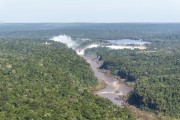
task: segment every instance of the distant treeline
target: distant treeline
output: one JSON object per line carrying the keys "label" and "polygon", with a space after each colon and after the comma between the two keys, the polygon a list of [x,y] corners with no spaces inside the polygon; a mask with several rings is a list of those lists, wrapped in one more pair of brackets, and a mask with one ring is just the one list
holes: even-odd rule
{"label": "distant treeline", "polygon": [[[129,24],[127,23],[101,24],[88,24],[84,23],[82,24],[78,23],[66,24],[62,24],[58,23],[50,24],[46,23],[42,24],[34,24],[30,23],[32,24],[0,24],[0,37],[13,38],[36,38],[46,39],[55,35],[65,34],[70,36],[74,39],[79,38],[87,38],[93,40],[103,40],[124,39],[128,39],[126,38],[133,39],[142,39],[146,41],[157,40],[161,39],[163,37],[169,39],[169,37],[179,38],[180,30],[180,24],[151,24],[133,23]],[[151,38],[153,37],[154,39]]]}

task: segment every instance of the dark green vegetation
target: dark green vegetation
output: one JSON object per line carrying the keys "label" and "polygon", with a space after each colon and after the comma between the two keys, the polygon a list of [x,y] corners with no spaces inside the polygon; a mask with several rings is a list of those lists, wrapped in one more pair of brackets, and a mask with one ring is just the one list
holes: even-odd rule
{"label": "dark green vegetation", "polygon": [[[166,114],[175,115],[179,116],[180,106],[180,75],[179,77],[180,70],[180,53],[179,51],[169,52],[171,53],[165,52],[155,52],[149,53],[144,51],[144,52],[137,50],[131,51],[133,50],[106,50],[101,48],[97,48],[98,54],[99,52],[100,59],[104,60],[104,62],[101,68],[110,70],[114,74],[126,79],[129,81],[135,81],[137,86],[136,86],[129,99],[129,102],[145,109],[145,107],[147,107],[155,111],[158,111],[163,112]],[[99,51],[103,51],[102,53]]]}
{"label": "dark green vegetation", "polygon": [[22,119],[70,119],[74,118],[81,119],[111,119],[115,118],[130,119],[131,117],[127,111],[117,108],[108,101],[95,96],[88,91],[97,84],[97,83],[88,65],[72,50],[59,43],[51,42],[51,45],[45,45],[43,44],[51,37],[55,35],[61,35],[65,34],[70,36],[78,42],[81,39],[91,39],[81,42],[83,46],[93,43],[103,42],[104,40],[133,39],[142,39],[151,43],[145,51],[133,50],[112,50],[104,48],[98,48],[89,50],[85,53],[88,55],[92,54],[98,56],[100,60],[104,60],[103,69],[111,70],[113,74],[118,75],[136,84],[135,90],[131,94],[129,98],[129,102],[141,108],[146,109],[166,115],[170,115],[176,117],[180,117],[180,51],[180,24],[0,24],[0,91],[0,113],[1,119],[14,119],[19,117]]}
{"label": "dark green vegetation", "polygon": [[159,35],[153,32],[153,36],[145,36],[153,43],[149,45],[147,49],[142,51],[140,50],[112,50],[105,48],[95,48],[86,50],[86,55],[92,55],[96,54],[99,59],[104,61],[101,67],[102,69],[106,69],[111,71],[115,75],[119,76],[126,79],[127,81],[136,83],[135,90],[130,94],[128,102],[141,108],[147,110],[153,111],[159,113],[163,113],[164,115],[168,115],[180,118],[180,34],[176,34],[177,30],[173,35],[173,29],[169,29],[171,35],[165,35],[163,34]]}
{"label": "dark green vegetation", "polygon": [[0,64],[1,68],[0,77],[0,87],[1,91],[0,96],[0,115],[1,119],[58,119],[67,119],[71,120],[76,118],[77,119],[125,119],[129,120],[134,118],[125,109],[121,109],[113,105],[107,100],[97,97],[88,91],[97,84],[97,80],[94,78],[93,74],[88,65],[83,59],[76,55],[75,51],[69,49],[62,44],[50,41],[51,45],[45,45],[43,39],[46,40],[54,35],[65,34],[77,36],[81,32],[84,30],[78,30],[74,29],[76,25],[70,25],[56,24],[52,25],[46,24],[2,24],[0,27],[0,51],[1,55]]}
{"label": "dark green vegetation", "polygon": [[10,119],[33,120],[48,119],[53,120],[66,119],[70,120],[75,119],[81,120],[88,119],[96,120],[94,119],[113,119],[117,118],[125,120],[133,119],[133,117],[129,114],[127,110],[119,108],[113,105],[107,100],[97,97],[88,91],[98,83],[94,76],[89,66],[84,59],[79,57],[74,51],[68,48],[64,45],[59,43],[54,42],[50,42],[52,45],[44,45],[44,41],[40,40],[24,39],[20,40],[16,40],[0,39],[0,118],[10,120]]}

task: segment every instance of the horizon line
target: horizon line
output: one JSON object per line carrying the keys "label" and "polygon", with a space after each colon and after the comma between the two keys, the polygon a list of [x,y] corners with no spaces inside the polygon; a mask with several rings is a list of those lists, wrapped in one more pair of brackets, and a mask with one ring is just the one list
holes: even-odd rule
{"label": "horizon line", "polygon": [[180,22],[0,22],[0,24],[180,24]]}

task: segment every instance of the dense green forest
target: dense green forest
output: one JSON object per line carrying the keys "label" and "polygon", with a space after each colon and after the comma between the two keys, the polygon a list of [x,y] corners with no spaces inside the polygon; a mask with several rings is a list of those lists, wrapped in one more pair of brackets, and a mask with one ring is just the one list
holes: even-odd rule
{"label": "dense green forest", "polygon": [[105,48],[95,48],[86,50],[86,55],[94,55],[100,60],[104,61],[100,69],[105,69],[110,70],[113,74],[125,79],[130,82],[135,82],[136,84],[135,89],[129,96],[128,102],[139,107],[143,109],[147,109],[151,111],[164,113],[164,115],[168,115],[178,117],[180,117],[180,59],[180,48],[179,50],[180,42],[180,38],[179,40],[180,35],[172,35],[169,37],[164,37],[163,35],[158,37],[152,38],[152,43],[148,46],[147,50],[142,51],[137,49],[135,50],[130,50],[126,49],[122,50],[113,50]]}
{"label": "dense green forest", "polygon": [[93,74],[92,70],[90,69],[89,64],[85,62],[85,60],[77,55],[74,50],[68,48],[63,44],[51,41],[47,41],[51,44],[44,44],[46,41],[39,39],[12,39],[4,37],[0,39],[0,119],[5,120],[10,120],[14,119],[21,120],[61,120],[59,119],[66,120],[64,119],[71,120],[75,119],[79,120],[92,119],[92,120],[99,119],[107,120],[112,119],[116,120],[117,119],[127,120],[134,119],[130,113],[125,109],[119,108],[111,103],[107,100],[92,94],[90,91],[97,83],[97,81]]}
{"label": "dense green forest", "polygon": [[[62,24],[54,24],[45,23],[41,24],[0,24],[0,83],[0,118],[5,119],[78,119],[134,119],[127,110],[118,108],[107,100],[94,95],[89,91],[97,85],[97,81],[92,72],[88,64],[80,57],[76,54],[74,50],[68,48],[63,44],[47,40],[53,36],[62,35],[69,35],[76,43],[81,43],[79,48],[86,46],[93,43],[103,43],[107,40],[113,40],[130,39],[137,40],[141,39],[152,43],[146,45],[147,49],[142,51],[137,49],[133,50],[123,49],[125,50],[114,50],[105,48],[95,48],[86,50],[86,55],[95,55],[98,59],[103,61],[101,68],[109,70],[114,74],[126,79],[127,81],[135,83],[135,89],[129,96],[128,102],[145,110],[151,111],[165,115],[169,115],[175,117],[180,117],[180,50],[180,24],[121,24],[117,23],[111,24],[88,24],[84,23]],[[43,44],[46,42],[51,44]]]}

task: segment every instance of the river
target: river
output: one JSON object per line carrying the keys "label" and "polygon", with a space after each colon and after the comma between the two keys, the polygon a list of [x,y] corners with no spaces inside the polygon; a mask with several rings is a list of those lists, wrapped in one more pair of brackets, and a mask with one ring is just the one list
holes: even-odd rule
{"label": "river", "polygon": [[120,96],[127,95],[127,93],[128,93],[133,90],[132,88],[127,86],[126,84],[122,82],[114,76],[112,75],[108,75],[110,74],[105,73],[98,69],[101,65],[97,60],[92,58],[86,57],[84,57],[85,59],[90,65],[97,79],[100,80],[104,81],[106,84],[106,85],[103,89],[96,91],[95,90],[95,94],[97,94],[102,97],[109,99],[111,102],[120,107],[123,107],[123,102],[124,102]]}

